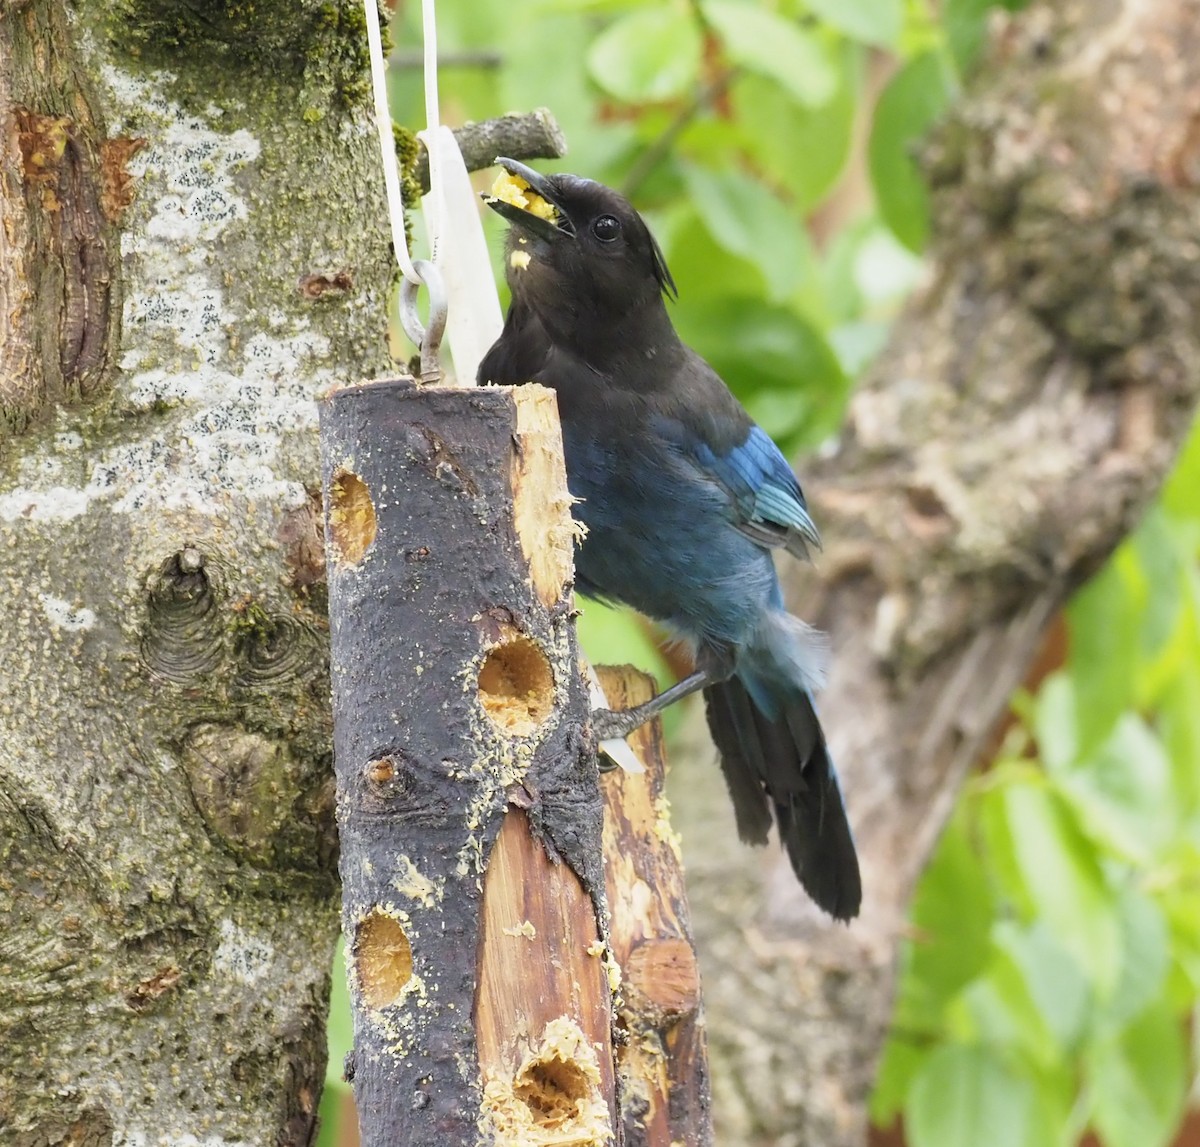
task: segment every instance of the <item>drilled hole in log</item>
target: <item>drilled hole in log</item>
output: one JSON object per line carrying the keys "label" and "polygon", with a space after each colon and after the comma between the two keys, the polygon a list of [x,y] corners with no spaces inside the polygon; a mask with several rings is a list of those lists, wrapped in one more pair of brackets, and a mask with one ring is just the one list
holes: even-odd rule
{"label": "drilled hole in log", "polygon": [[375,538],[377,526],[374,506],[366,485],[359,476],[343,468],[335,473],[331,486],[331,502],[329,512],[329,527],[338,563],[344,565],[358,564]]}
{"label": "drilled hole in log", "polygon": [[365,770],[368,780],[375,785],[384,785],[394,779],[396,771],[394,759],[388,755],[368,762]]}
{"label": "drilled hole in log", "polygon": [[535,1060],[523,1068],[515,1083],[514,1093],[530,1110],[537,1126],[552,1127],[579,1118],[589,1097],[591,1087],[588,1076],[579,1065],[553,1054],[549,1058]]}
{"label": "drilled hole in log", "polygon": [[481,667],[478,680],[480,700],[485,710],[496,725],[510,735],[523,736],[532,734],[549,715],[553,705],[553,678],[549,661],[538,645],[526,637],[518,636],[492,649],[487,655]]}
{"label": "drilled hole in log", "polygon": [[357,926],[353,949],[356,970],[364,1001],[370,1008],[382,1008],[396,1002],[412,975],[413,966],[411,945],[400,923],[394,918],[376,909],[367,915]]}

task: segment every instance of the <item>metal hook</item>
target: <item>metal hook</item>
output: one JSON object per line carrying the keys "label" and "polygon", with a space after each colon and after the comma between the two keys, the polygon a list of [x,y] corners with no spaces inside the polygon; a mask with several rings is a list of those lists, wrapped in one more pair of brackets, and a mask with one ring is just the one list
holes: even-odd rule
{"label": "metal hook", "polygon": [[417,260],[411,264],[429,293],[428,327],[422,325],[416,305],[419,284],[405,278],[401,283],[399,308],[402,327],[409,338],[420,350],[420,378],[423,383],[437,382],[442,375],[439,359],[439,352],[446,325],[448,307],[445,286],[439,270],[431,261]]}

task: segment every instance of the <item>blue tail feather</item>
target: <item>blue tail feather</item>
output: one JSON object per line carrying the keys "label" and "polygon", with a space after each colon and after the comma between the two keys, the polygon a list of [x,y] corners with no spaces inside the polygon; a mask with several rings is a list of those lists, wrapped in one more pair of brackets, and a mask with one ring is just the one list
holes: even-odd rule
{"label": "blue tail feather", "polygon": [[765,673],[761,647],[757,658],[749,656],[733,678],[704,690],[708,720],[737,816],[739,835],[750,843],[765,843],[772,813],[796,876],[815,903],[837,919],[847,920],[858,914],[861,901],[861,880],[855,847],[836,774],[808,687],[776,663]]}

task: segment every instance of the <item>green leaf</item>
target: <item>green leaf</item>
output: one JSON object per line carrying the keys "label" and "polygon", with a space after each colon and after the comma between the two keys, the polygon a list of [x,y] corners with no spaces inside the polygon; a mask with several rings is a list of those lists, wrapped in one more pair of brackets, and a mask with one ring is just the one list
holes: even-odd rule
{"label": "green leaf", "polygon": [[726,247],[715,240],[708,222],[702,219],[691,200],[685,200],[682,206],[656,220],[655,232],[667,256],[667,260],[680,292],[678,321],[686,321],[685,314],[696,306],[721,302],[730,296],[761,297],[764,277],[755,262],[731,254]]}
{"label": "green leaf", "polygon": [[960,813],[948,822],[933,858],[918,884],[911,911],[914,933],[909,968],[903,980],[898,1012],[906,1023],[937,1024],[942,1009],[957,992],[984,969],[990,957],[994,905],[983,860],[968,831],[967,818]]}
{"label": "green leaf", "polygon": [[1122,957],[1120,974],[1114,991],[1104,1010],[1105,1023],[1115,1028],[1122,1027],[1160,997],[1166,983],[1170,960],[1170,938],[1166,920],[1162,912],[1154,902],[1133,888],[1123,890],[1118,907],[1119,922],[1122,936]]}
{"label": "green leaf", "polygon": [[913,251],[920,251],[927,238],[929,226],[928,192],[912,156],[912,148],[949,103],[950,88],[940,56],[932,51],[914,58],[894,76],[882,93],[876,106],[868,148],[869,169],[882,217],[898,239]]}
{"label": "green leaf", "polygon": [[1200,497],[1196,496],[1200,488],[1200,416],[1193,424],[1190,434],[1163,492],[1162,503],[1167,512],[1184,519],[1200,520]]}
{"label": "green leaf", "polygon": [[1007,785],[1003,791],[1004,825],[1012,855],[1023,881],[1025,896],[1060,943],[1086,971],[1098,995],[1106,999],[1115,987],[1120,964],[1120,935],[1114,906],[1092,844],[1078,829],[1059,797],[1041,785],[1020,782]]}
{"label": "green leaf", "polygon": [[1193,639],[1193,655],[1182,667],[1171,684],[1160,697],[1160,712],[1159,729],[1171,762],[1173,802],[1182,820],[1193,818],[1200,807],[1200,770],[1196,767],[1200,758],[1200,641]]}
{"label": "green leaf", "polygon": [[1166,889],[1159,899],[1169,927],[1172,966],[1169,973],[1169,982],[1185,982],[1186,986],[1179,997],[1191,1003],[1200,993],[1200,899],[1195,894],[1195,887],[1200,878],[1200,846],[1189,843],[1177,850],[1180,878]]}
{"label": "green leaf", "polygon": [[587,54],[587,69],[597,84],[612,95],[631,103],[661,101],[678,97],[692,88],[698,76],[702,53],[701,33],[686,8],[671,6],[641,8],[615,21],[596,38]]}
{"label": "green leaf", "polygon": [[1055,672],[1044,680],[1035,699],[1033,720],[1039,755],[1049,771],[1055,772],[1065,769],[1078,759],[1078,735],[1076,723],[1076,705],[1073,681],[1067,673]]}
{"label": "green leaf", "polygon": [[1000,902],[1012,901],[1024,919],[1036,916],[1036,907],[1026,889],[1024,877],[1017,860],[1009,816],[1008,793],[1013,784],[1026,783],[1031,770],[1027,763],[1002,760],[995,764],[988,777],[989,784],[980,785],[975,795],[978,832],[983,844],[982,855]]}
{"label": "green leaf", "polygon": [[[499,49],[505,62],[498,75],[482,69],[473,77],[491,97],[485,105],[466,103],[470,118],[480,120],[518,108],[550,106],[566,132],[571,144],[569,161],[535,164],[542,170],[558,169],[599,174],[607,160],[623,147],[633,147],[637,124],[623,119],[600,120],[594,112],[598,94],[586,68],[578,65],[595,43],[595,28],[576,15],[541,11],[534,13],[527,6],[509,5],[501,17],[504,38],[481,42],[480,49]],[[441,83],[462,83],[473,69],[442,69]],[[547,60],[574,60],[572,67],[547,67]],[[469,20],[480,5],[447,5],[465,10]],[[406,104],[408,116],[422,98],[418,92],[415,102]]]}
{"label": "green leaf", "polygon": [[344,1124],[343,1115],[349,1103],[349,1089],[345,1083],[334,1085],[326,1084],[322,1094],[318,1114],[318,1134],[314,1147],[337,1147],[344,1142],[349,1130]]}
{"label": "green leaf", "polygon": [[917,1045],[897,1034],[893,1028],[889,1035],[882,1054],[874,1088],[870,1100],[870,1119],[877,1126],[889,1126],[902,1111],[913,1078],[929,1054],[928,1049]]}
{"label": "green leaf", "polygon": [[1090,1058],[1090,1070],[1094,1125],[1108,1147],[1166,1147],[1173,1139],[1183,1113],[1186,1090],[1186,1056],[1182,1021],[1162,1002],[1144,1013],[1119,1039],[1099,1046]]}
{"label": "green leaf", "polygon": [[965,1041],[982,1043],[995,1048],[1003,1047],[1044,1072],[1053,1072],[1081,1040],[1091,1011],[1091,994],[1081,968],[1040,922],[1028,927],[1004,920],[996,925],[993,958],[986,972],[967,987],[952,1007],[953,1030]]}
{"label": "green leaf", "polygon": [[1045,922],[1038,922],[1026,929],[1010,921],[998,926],[996,934],[997,947],[1018,975],[1041,1024],[1043,1062],[1045,1066],[1051,1066],[1079,1044],[1087,1028],[1092,1000],[1087,982],[1078,963],[1055,938]]}
{"label": "green leaf", "polygon": [[1184,535],[1190,531],[1180,528],[1157,504],[1149,510],[1127,545],[1132,551],[1145,588],[1140,630],[1140,651],[1145,658],[1152,658],[1161,652],[1174,635],[1183,605],[1182,560],[1186,561],[1187,550]]}
{"label": "green leaf", "polygon": [[858,220],[835,232],[825,252],[822,269],[822,277],[827,309],[833,322],[857,321],[868,313],[868,308],[861,276],[862,267],[858,256],[863,247],[872,236],[884,229],[882,224],[872,216]]}
{"label": "green leaf", "polygon": [[1053,1057],[1053,1046],[1044,1021],[1033,1001],[1019,971],[1005,954],[999,952],[987,974],[972,982],[953,1003],[948,1013],[949,1029],[955,1037],[965,1042],[982,1042],[1043,1066]]}
{"label": "green leaf", "polygon": [[853,39],[875,46],[883,47],[894,46],[899,37],[904,19],[903,0],[804,0],[805,7],[824,21]]}
{"label": "green leaf", "polygon": [[[672,681],[671,671],[653,638],[653,625],[631,610],[607,605],[593,600],[576,598],[580,613],[577,625],[581,649],[591,665],[632,665],[650,674],[661,684]],[[686,712],[682,706],[672,706],[663,715],[663,725],[668,736],[674,735]]]}
{"label": "green leaf", "polygon": [[899,243],[889,231],[879,226],[864,233],[855,253],[853,272],[858,282],[865,304],[876,311],[883,309],[894,310],[895,306],[909,295],[919,280],[923,269],[922,261]]}
{"label": "green leaf", "polygon": [[798,218],[758,181],[734,171],[717,172],[694,165],[683,167],[684,178],[690,195],[713,239],[727,251],[753,262],[759,267],[766,282],[768,300],[781,303],[794,293],[807,277],[815,275],[812,254],[805,231]]}
{"label": "green leaf", "polygon": [[1029,1079],[1016,1075],[987,1048],[948,1044],[929,1056],[912,1082],[904,1119],[910,1147],[1026,1147],[1034,1104],[1034,1089]]}
{"label": "green leaf", "polygon": [[660,678],[667,672],[664,660],[638,616],[628,609],[613,608],[592,600],[583,600],[578,603],[580,611],[578,626],[580,644],[591,664],[631,664]]}
{"label": "green leaf", "polygon": [[845,373],[852,378],[858,378],[883,349],[886,344],[890,331],[889,323],[864,321],[839,324],[828,331],[828,339]]}
{"label": "green leaf", "polygon": [[343,1084],[344,1060],[353,1047],[353,1023],[347,986],[347,975],[343,940],[339,939],[334,954],[331,981],[331,1004],[327,1027],[327,1048],[328,1054],[325,1081],[327,1086],[338,1086]]}
{"label": "green leaf", "polygon": [[769,418],[772,433],[788,448],[819,442],[839,425],[850,386],[826,340],[806,320],[787,308],[768,306],[756,297],[734,297],[679,308],[676,325],[682,338],[699,352],[746,403],[752,414],[768,416],[777,412],[769,409],[773,390],[786,408],[788,425],[782,427]]}
{"label": "green leaf", "polygon": [[1076,811],[1091,837],[1102,847],[1136,864],[1149,864],[1173,838],[1176,826],[1171,797],[1171,766],[1163,745],[1141,718],[1128,713],[1119,720],[1108,740],[1085,761],[1056,777],[1056,785]]}
{"label": "green leaf", "polygon": [[1138,661],[1141,635],[1140,626],[1143,600],[1136,581],[1138,574],[1132,554],[1120,550],[1116,558],[1078,592],[1067,610],[1070,633],[1070,669],[1075,691],[1080,754],[1085,755],[1107,738],[1117,720],[1131,702],[1134,690],[1133,670]]}
{"label": "green leaf", "polygon": [[969,73],[986,39],[987,17],[996,0],[945,0],[943,11],[943,21],[947,41],[960,75]]}
{"label": "green leaf", "polygon": [[[1195,569],[1179,569],[1177,583],[1182,592],[1178,595],[1167,592],[1180,606],[1175,612],[1174,623],[1162,644],[1144,658],[1136,671],[1134,706],[1140,711],[1158,711],[1160,728],[1165,708],[1169,707],[1168,698],[1174,685],[1193,666],[1200,664],[1200,630],[1196,623],[1197,612],[1190,599],[1193,595],[1188,582],[1195,579],[1200,590],[1200,562]],[[1163,587],[1156,586],[1147,605],[1142,632],[1145,646],[1161,612],[1156,602]],[[1200,603],[1200,593],[1196,592],[1196,601]]]}
{"label": "green leaf", "polygon": [[1054,1070],[1039,1072],[1035,1078],[1034,1100],[1028,1137],[1024,1147],[1076,1147],[1079,1137],[1073,1125],[1076,1117],[1075,1108],[1077,1081],[1071,1060],[1056,1064]]}
{"label": "green leaf", "polygon": [[705,18],[719,35],[731,60],[755,72],[775,80],[801,105],[816,107],[826,104],[834,94],[837,84],[836,67],[820,41],[798,25],[767,8],[728,0],[701,0],[701,10]]}
{"label": "green leaf", "polygon": [[837,68],[836,91],[819,109],[799,104],[785,87],[773,79],[751,72],[741,73],[732,86],[729,96],[734,110],[733,121],[743,148],[772,183],[782,188],[805,212],[818,204],[837,182],[849,156],[862,73],[862,49],[847,44],[831,61]]}

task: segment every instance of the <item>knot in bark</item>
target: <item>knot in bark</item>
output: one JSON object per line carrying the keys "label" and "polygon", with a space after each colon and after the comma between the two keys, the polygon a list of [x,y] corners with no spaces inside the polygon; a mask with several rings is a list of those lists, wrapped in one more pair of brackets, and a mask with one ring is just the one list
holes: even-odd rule
{"label": "knot in bark", "polygon": [[188,685],[213,672],[223,657],[222,627],[216,594],[202,553],[190,547],[179,551],[164,561],[150,582],[147,605],[147,620],[141,646],[142,660],[155,675],[175,684]]}

